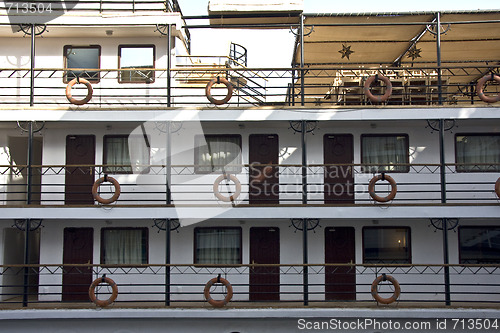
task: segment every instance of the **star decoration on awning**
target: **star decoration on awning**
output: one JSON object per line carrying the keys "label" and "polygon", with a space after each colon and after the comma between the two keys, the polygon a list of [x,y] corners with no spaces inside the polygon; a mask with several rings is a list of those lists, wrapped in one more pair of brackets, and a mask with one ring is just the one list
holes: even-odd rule
{"label": "star decoration on awning", "polygon": [[349,58],[352,53],[354,53],[355,52],[351,50],[351,45],[347,46],[344,44],[342,44],[342,50],[337,51],[340,53],[341,53],[343,59],[345,57],[349,60],[351,59]]}
{"label": "star decoration on awning", "polygon": [[408,52],[407,57],[412,59],[413,62],[416,58],[420,58],[421,57],[420,52],[421,54],[421,49],[417,48],[415,47],[417,46],[413,46]]}

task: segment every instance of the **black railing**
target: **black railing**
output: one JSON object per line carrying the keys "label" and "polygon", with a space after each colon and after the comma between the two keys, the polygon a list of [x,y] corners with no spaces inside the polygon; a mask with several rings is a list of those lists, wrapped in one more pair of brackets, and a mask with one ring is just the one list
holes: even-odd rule
{"label": "black railing", "polygon": [[[352,68],[306,68],[305,73],[305,85],[302,91],[294,69],[245,68],[241,67],[229,68],[224,64],[208,66],[191,65],[187,64],[170,70],[160,68],[96,69],[71,69],[71,71],[80,73],[83,78],[90,76],[94,95],[85,106],[102,107],[130,105],[135,106],[166,106],[172,98],[174,106],[198,105],[203,106],[211,105],[205,94],[205,87],[209,81],[217,77],[228,78],[233,86],[233,97],[223,106],[268,105],[299,105],[303,94],[305,106],[341,107],[348,106],[378,107],[383,106],[411,106],[420,107],[440,105],[438,97],[441,90],[442,105],[449,107],[460,107],[474,105],[493,105],[479,98],[476,87],[477,80],[491,72],[500,73],[500,68],[493,69],[477,66],[443,67],[441,85],[439,90],[435,68],[398,68],[379,70]],[[65,96],[67,69],[55,68],[36,68],[34,72],[34,105],[42,106],[59,105],[71,105]],[[30,101],[30,68],[0,68],[0,100],[3,105],[28,105]],[[370,87],[365,87],[367,79],[377,74],[384,75],[392,82],[392,92],[387,99],[380,102],[372,101],[367,93],[368,88],[372,96],[383,96],[386,90],[385,85],[376,80]],[[496,97],[500,92],[500,85],[489,79],[483,86],[484,96]],[[138,78],[133,84],[119,83],[119,77],[127,72]],[[212,88],[212,95],[218,98],[227,95],[227,87]],[[77,84],[72,87],[73,94],[85,95],[87,91],[82,84]],[[138,77],[146,72],[148,77],[140,81]],[[169,96],[167,88],[169,79],[172,83]]]}
{"label": "black railing", "polygon": [[[289,164],[269,165],[259,165],[261,178],[255,176],[254,165],[241,165],[239,173],[232,173],[239,183],[239,190],[231,177],[225,177],[217,183],[217,179],[221,176],[221,172],[214,172],[207,174],[196,173],[196,165],[173,164],[170,168],[165,165],[149,165],[145,166],[113,165],[112,170],[128,170],[126,174],[109,174],[120,183],[121,191],[120,196],[114,204],[133,205],[166,205],[167,195],[171,196],[172,204],[185,205],[214,205],[227,204],[224,198],[232,198],[232,204],[238,205],[259,204],[282,205],[292,205],[301,204],[303,199],[302,166]],[[378,204],[377,199],[370,194],[369,184],[373,177],[381,174],[370,172],[370,165],[351,164],[339,165],[311,164],[306,167],[307,182],[305,186],[308,204],[340,204],[349,205]],[[91,190],[93,184],[83,185],[65,184],[65,176],[72,174],[81,175],[94,174],[96,179],[104,176],[106,167],[110,171],[110,166],[98,165],[74,166],[49,165],[31,167],[33,181],[31,185],[32,205],[63,205],[71,195],[87,197],[81,204],[88,204],[93,202]],[[446,183],[444,187],[448,204],[466,203],[475,204],[498,204],[500,199],[495,190],[495,185],[500,175],[497,164],[481,165],[481,172],[467,172],[466,176],[456,169],[463,165],[445,164]],[[384,204],[432,204],[441,203],[441,168],[439,164],[404,164],[408,172],[398,173],[384,172],[392,177],[397,185],[396,196]],[[26,203],[27,190],[25,182],[20,180],[0,184],[5,190],[0,195],[0,202],[4,205],[17,205]],[[0,166],[0,175],[21,179],[29,171],[26,165],[15,166]],[[381,180],[376,182],[373,189],[378,197],[390,197],[392,186],[386,181]],[[113,184],[104,182],[97,190],[102,197],[111,197],[115,191]],[[265,166],[272,168],[272,173],[261,172]],[[71,204],[78,204],[78,199],[71,199]],[[492,172],[484,172],[485,167],[489,167]],[[170,186],[167,186],[167,176],[170,177]],[[343,174],[350,176],[343,178]]]}
{"label": "black railing", "polygon": [[[450,288],[451,305],[460,306],[491,306],[500,303],[499,264],[472,265],[408,264],[330,264],[245,264],[237,265],[147,264],[127,266],[78,264],[36,265],[0,265],[2,281],[0,308],[21,307],[23,297],[28,300],[27,306],[36,307],[43,304],[66,303],[77,303],[82,307],[96,307],[89,299],[89,288],[92,281],[103,276],[116,282],[118,292],[116,300],[111,306],[127,305],[133,302],[136,307],[158,306],[165,305],[164,301],[168,298],[171,306],[191,304],[191,306],[210,306],[204,296],[204,289],[208,281],[219,276],[227,280],[233,288],[233,295],[227,306],[276,303],[304,303],[304,286],[302,278],[306,267],[308,274],[307,296],[312,303],[337,305],[341,302],[377,305],[372,292],[374,282],[378,277],[390,276],[400,285],[400,295],[395,294],[395,284],[382,279],[375,289],[381,298],[395,297],[392,306],[411,306],[415,304],[430,306],[443,306],[445,302],[445,291],[443,277],[445,268],[449,268],[451,281]],[[105,300],[111,296],[111,288],[105,283],[95,287],[96,299]],[[213,300],[224,299],[227,291],[223,285],[217,283],[209,290]],[[30,284],[25,288],[21,277],[28,273]],[[264,282],[274,275],[280,276],[277,283]],[[170,276],[169,283],[165,283],[166,274]]]}

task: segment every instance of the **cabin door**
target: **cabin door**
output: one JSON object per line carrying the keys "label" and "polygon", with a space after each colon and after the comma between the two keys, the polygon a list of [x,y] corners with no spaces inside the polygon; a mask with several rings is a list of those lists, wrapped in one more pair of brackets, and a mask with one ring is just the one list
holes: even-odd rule
{"label": "cabin door", "polygon": [[279,169],[277,165],[279,164],[279,148],[278,135],[274,134],[252,134],[249,138],[249,150],[250,176],[249,204],[279,204]]}
{"label": "cabin door", "polygon": [[[325,263],[333,264],[336,263],[355,263],[355,235],[353,227],[327,227],[325,230]],[[325,296],[326,300],[356,300],[356,272],[355,268],[338,266],[327,266],[325,270]]]}
{"label": "cabin door", "polygon": [[[65,175],[65,203],[71,205],[92,205],[94,201],[92,194],[92,188],[94,181],[94,167],[67,167]],[[95,136],[91,135],[70,135],[66,137],[66,165],[73,165],[78,166],[95,164]]]}
{"label": "cabin door", "polygon": [[[64,228],[63,260],[63,264],[93,264],[93,228]],[[63,301],[89,301],[89,296],[88,291],[92,281],[92,268],[65,266],[63,275],[62,298]]]}
{"label": "cabin door", "polygon": [[354,186],[353,167],[348,164],[353,164],[353,136],[350,134],[326,134],[324,137],[324,162],[325,166],[324,183],[324,199],[326,204],[354,204]]}
{"label": "cabin door", "polygon": [[[252,227],[250,230],[250,263],[257,264],[280,264],[280,243],[279,228],[271,227]],[[254,267],[250,269],[250,293],[249,298],[253,301],[278,301],[280,298],[279,291],[280,293],[280,272],[279,267]]]}

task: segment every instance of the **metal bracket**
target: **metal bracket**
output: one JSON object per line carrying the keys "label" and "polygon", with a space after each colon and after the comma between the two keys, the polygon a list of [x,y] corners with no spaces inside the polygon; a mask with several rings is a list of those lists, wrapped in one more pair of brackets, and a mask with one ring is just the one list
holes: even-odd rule
{"label": "metal bracket", "polygon": [[[435,231],[438,230],[443,230],[443,219],[439,218],[433,219],[432,218],[428,220],[430,220],[430,225],[428,226],[432,225],[435,229]],[[447,229],[448,230],[455,230],[456,228],[459,224],[459,219],[457,218],[453,218],[451,219],[446,219]]]}
{"label": "metal bracket", "polygon": [[295,232],[298,231],[303,231],[303,228],[304,220],[306,224],[307,222],[307,229],[308,231],[313,230],[311,231],[316,232],[314,231],[318,226],[321,227],[319,223],[319,219],[290,219],[292,224],[288,227],[292,227],[292,226],[296,229]]}
{"label": "metal bracket", "polygon": [[[295,133],[301,133],[302,131],[302,126],[301,121],[290,121],[290,127],[294,132]],[[317,129],[317,126],[318,122],[316,121],[306,121],[306,133],[310,133]]]}
{"label": "metal bracket", "polygon": [[[172,134],[176,133],[182,129],[183,127],[183,122],[181,121],[173,121],[171,122],[170,123],[170,133]],[[168,122],[161,121],[157,121],[156,123],[155,121],[155,128],[162,133],[166,133],[168,132],[167,130]]]}
{"label": "metal bracket", "polygon": [[[47,28],[48,27],[44,24],[36,24],[34,25],[35,29],[35,36],[39,36],[43,34],[44,32],[48,31]],[[25,35],[31,36],[32,34],[32,24],[19,24],[20,31],[22,31]]]}
{"label": "metal bracket", "polygon": [[180,224],[179,219],[154,219],[154,225],[151,227],[155,227],[158,229],[158,233],[161,231],[166,231],[167,229],[166,225],[168,220],[170,220],[171,226],[171,231],[177,231],[177,233],[180,231],[176,230],[180,227]]}
{"label": "metal bracket", "polygon": [[[444,121],[444,131],[448,131],[452,130],[455,126],[456,125],[456,121],[453,119],[447,119],[445,120]],[[439,131],[439,121],[437,120],[427,120],[427,124],[426,128],[431,128],[433,131],[431,133],[434,131]]]}
{"label": "metal bracket", "polygon": [[[437,32],[434,30],[437,30],[436,24],[432,25],[426,25],[426,29],[427,31],[435,36],[437,36]],[[440,35],[446,34],[450,29],[451,28],[451,24],[449,22],[444,30],[440,31]],[[442,27],[442,26],[443,25],[439,26]]]}
{"label": "metal bracket", "polygon": [[156,24],[156,30],[153,32],[158,32],[162,35],[167,36],[168,34],[168,30],[166,30],[170,28],[170,25],[168,24]]}
{"label": "metal bracket", "polygon": [[34,231],[40,228],[41,227],[43,227],[42,223],[42,219],[15,219],[13,227],[15,227],[21,231],[26,231],[27,220],[28,221],[29,221],[30,226],[29,227],[29,231]]}
{"label": "metal bracket", "polygon": [[[39,122],[33,121],[33,133],[35,133],[39,132],[43,129],[45,125],[45,121]],[[29,128],[28,124],[31,122],[25,121],[27,122],[23,122],[17,121],[17,125],[19,129],[20,129],[24,132],[29,132]]]}
{"label": "metal bracket", "polygon": [[[310,29],[309,30],[307,33],[304,33],[304,37],[309,36],[313,31],[314,33],[314,26],[309,26],[311,27],[305,27]],[[301,34],[298,32],[299,28],[297,28],[297,32],[294,31],[293,27],[290,27],[290,31],[294,36],[298,36]]]}

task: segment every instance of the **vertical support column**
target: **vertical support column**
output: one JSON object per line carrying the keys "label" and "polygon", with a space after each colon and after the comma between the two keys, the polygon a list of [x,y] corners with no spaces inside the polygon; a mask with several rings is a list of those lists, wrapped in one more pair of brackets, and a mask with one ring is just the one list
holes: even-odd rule
{"label": "vertical support column", "polygon": [[171,157],[171,122],[167,120],[166,125],[166,179],[166,202],[167,206],[172,204],[171,185],[171,180],[172,176],[171,171],[172,162]]}
{"label": "vertical support column", "polygon": [[[307,123],[305,120],[302,120],[301,125],[301,137],[302,159],[302,204],[307,204],[308,201],[307,196],[307,154],[306,145]],[[308,304],[308,244],[308,240],[307,229],[308,223],[307,219],[303,219],[303,265],[303,301],[305,306],[309,305]]]}
{"label": "vertical support column", "polygon": [[29,289],[29,267],[26,266],[29,265],[30,261],[30,249],[29,245],[30,233],[31,220],[30,219],[26,219],[25,230],[25,246],[24,261],[24,265],[27,265],[24,267],[23,286],[23,302],[22,300],[23,307],[27,307],[28,305]]}
{"label": "vertical support column", "polygon": [[171,270],[170,266],[171,262],[171,219],[167,217],[166,222],[166,256],[165,265],[166,263],[165,272],[165,306],[170,306],[171,295],[170,291],[171,283]]}
{"label": "vertical support column", "polygon": [[[447,219],[443,217],[442,221],[443,233],[443,263],[445,264],[444,271],[445,300],[445,304],[448,306],[451,305],[450,286],[450,274],[448,264],[449,264],[448,237],[447,231],[448,227]],[[440,165],[441,199],[441,203],[447,203],[446,184],[446,175],[445,171],[446,166],[445,162],[444,141],[444,119],[439,119],[439,136],[440,158]]]}
{"label": "vertical support column", "polygon": [[167,26],[167,107],[171,107],[171,26],[169,23]]}
{"label": "vertical support column", "polygon": [[304,16],[302,13],[300,16],[300,32],[299,30],[300,36],[300,65],[301,87],[301,106],[305,106],[305,81],[304,74],[305,76],[304,67]]}
{"label": "vertical support column", "polygon": [[31,49],[30,58],[31,62],[30,67],[30,106],[32,107],[34,104],[34,82],[35,74],[34,76],[35,60],[35,41],[36,31],[35,24],[31,24]]}
{"label": "vertical support column", "polygon": [[442,91],[442,83],[441,62],[441,15],[439,11],[436,15],[436,41],[437,57],[437,61],[438,83],[438,104],[441,105],[443,104]]}

